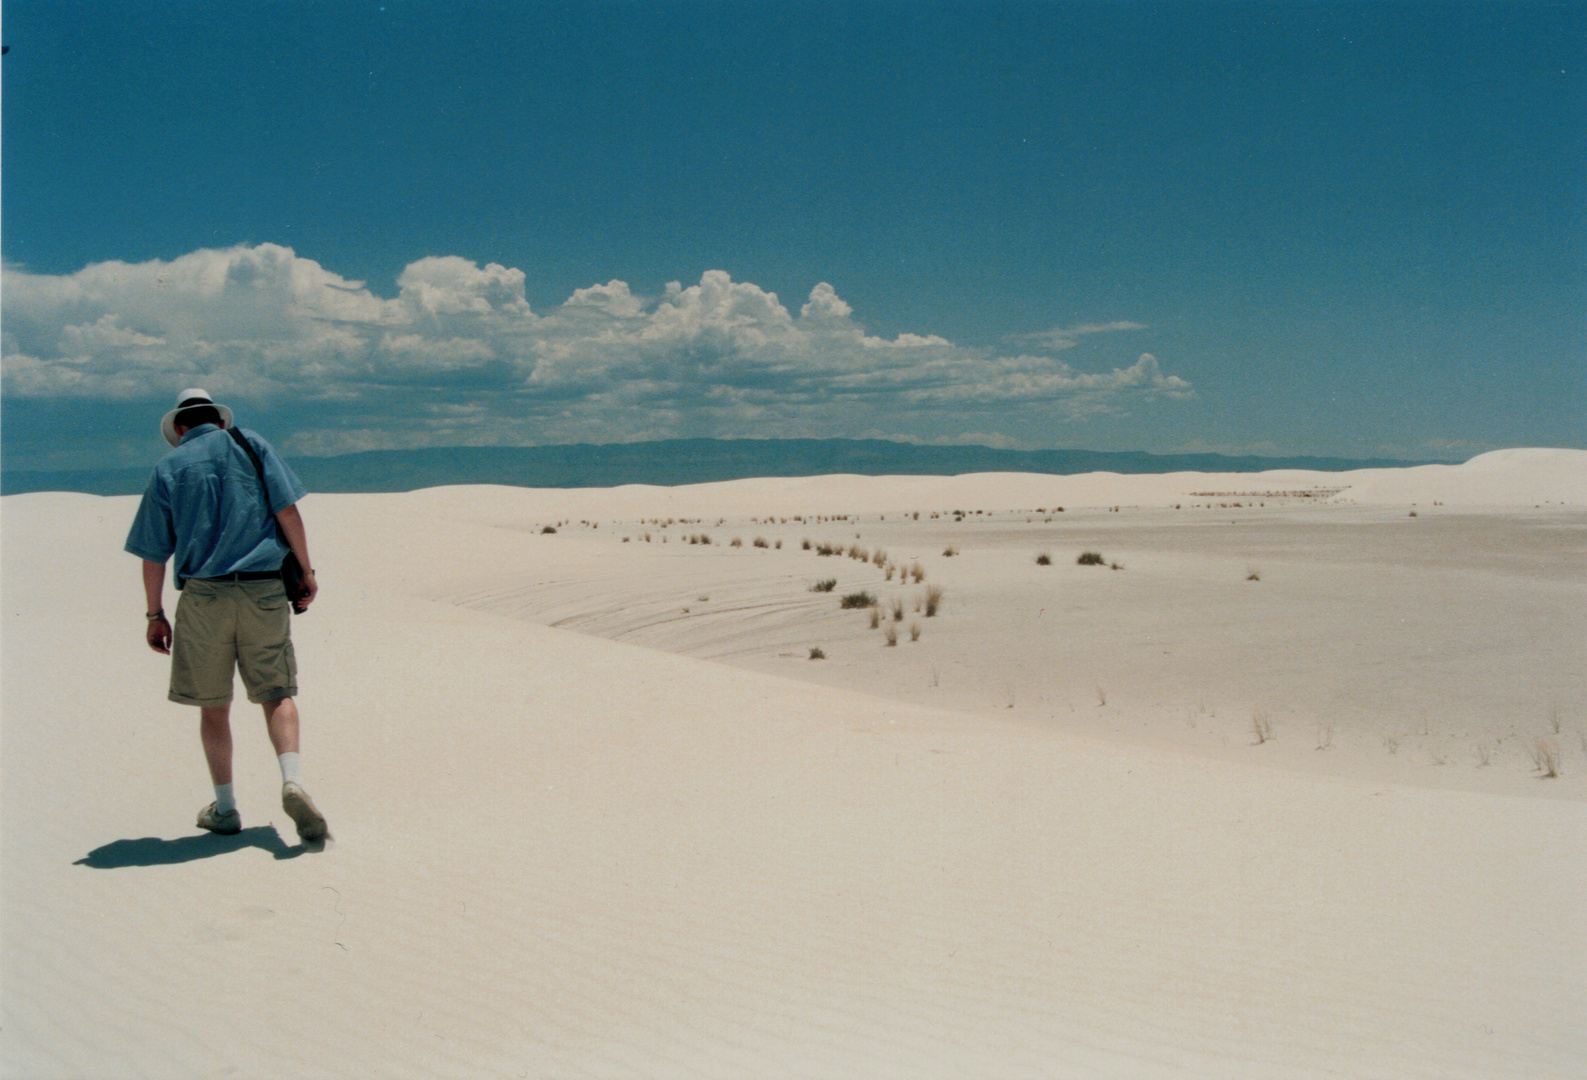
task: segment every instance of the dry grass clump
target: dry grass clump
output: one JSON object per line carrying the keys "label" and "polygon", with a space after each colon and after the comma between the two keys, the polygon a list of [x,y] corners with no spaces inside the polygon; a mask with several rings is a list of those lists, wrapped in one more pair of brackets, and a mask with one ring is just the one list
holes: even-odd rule
{"label": "dry grass clump", "polygon": [[1258,745],[1271,741],[1273,737],[1271,719],[1267,714],[1259,712],[1253,715],[1253,731]]}
{"label": "dry grass clump", "polygon": [[883,567],[888,564],[887,554],[884,548],[877,548],[872,557],[872,561],[875,566],[879,568]]}
{"label": "dry grass clump", "polygon": [[1554,739],[1540,738],[1532,742],[1531,755],[1536,770],[1541,774],[1540,778],[1557,778],[1560,774],[1560,750]]}
{"label": "dry grass clump", "polygon": [[1037,555],[1035,559],[1036,564],[1042,566],[1048,566],[1052,564],[1052,559],[1049,553],[1044,552]]}
{"label": "dry grass clump", "polygon": [[877,598],[869,592],[863,590],[847,594],[840,599],[840,608],[845,609],[853,609],[874,608],[877,603]]}
{"label": "dry grass clump", "polygon": [[808,658],[811,660],[818,660],[825,659],[826,655],[820,647],[811,647]]}
{"label": "dry grass clump", "polygon": [[949,544],[943,551],[942,553],[944,557],[953,557],[959,555],[959,549],[954,544]]}
{"label": "dry grass clump", "polygon": [[744,545],[741,537],[733,537],[730,542],[730,547],[736,548],[740,548]]}
{"label": "dry grass clump", "polygon": [[914,563],[909,570],[909,575],[913,582],[918,584],[924,580],[926,573],[919,563]]}
{"label": "dry grass clump", "polygon": [[898,631],[896,623],[888,623],[884,629],[884,640],[886,645],[890,647],[896,646],[898,642]]}
{"label": "dry grass clump", "polygon": [[768,540],[764,537],[755,537],[752,543],[755,548],[768,548],[770,545]]}
{"label": "dry grass clump", "polygon": [[1106,565],[1106,561],[1104,557],[1101,553],[1093,551],[1087,551],[1078,556],[1077,561],[1077,565]]}
{"label": "dry grass clump", "polygon": [[910,642],[914,642],[918,641],[921,635],[921,628],[919,622],[911,622],[909,629]]}
{"label": "dry grass clump", "polygon": [[1255,582],[1260,580],[1260,575],[1259,571],[1255,569],[1250,569],[1245,580]]}
{"label": "dry grass clump", "polygon": [[904,615],[904,604],[902,598],[895,598],[892,602],[890,608],[892,618],[894,622],[901,622]]}
{"label": "dry grass clump", "polygon": [[926,588],[924,599],[924,614],[928,617],[935,617],[941,605],[943,597],[943,589],[939,586],[933,585]]}
{"label": "dry grass clump", "polygon": [[829,593],[833,591],[837,583],[837,578],[826,578],[818,581],[811,586],[809,591],[820,593]]}
{"label": "dry grass clump", "polygon": [[881,624],[881,613],[879,607],[873,607],[869,609],[869,625],[870,629],[877,629]]}

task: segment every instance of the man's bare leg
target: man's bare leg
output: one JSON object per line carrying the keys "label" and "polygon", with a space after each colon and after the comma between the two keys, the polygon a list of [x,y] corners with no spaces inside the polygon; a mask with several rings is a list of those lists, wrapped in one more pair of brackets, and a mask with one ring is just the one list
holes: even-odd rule
{"label": "man's bare leg", "polygon": [[212,782],[216,785],[226,785],[232,783],[232,740],[229,718],[230,704],[200,707],[200,734]]}
{"label": "man's bare leg", "polygon": [[210,831],[225,834],[232,834],[240,831],[240,818],[236,811],[232,782],[232,740],[229,718],[230,705],[200,707],[200,736],[216,795],[216,802],[199,813],[198,825]]}
{"label": "man's bare leg", "polygon": [[293,698],[286,697],[266,702],[262,706],[270,739],[277,755],[299,752],[299,715]]}
{"label": "man's bare leg", "polygon": [[283,807],[294,820],[300,838],[307,842],[321,841],[328,836],[326,822],[301,785],[299,766],[299,716],[292,697],[262,703],[268,732],[278,756],[283,778]]}

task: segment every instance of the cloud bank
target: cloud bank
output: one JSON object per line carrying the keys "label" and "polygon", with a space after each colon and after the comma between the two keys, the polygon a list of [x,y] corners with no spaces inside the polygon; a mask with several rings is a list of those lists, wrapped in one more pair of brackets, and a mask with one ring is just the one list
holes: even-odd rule
{"label": "cloud bank", "polygon": [[1164,372],[1151,354],[1109,372],[1082,372],[1046,353],[1073,348],[1083,336],[1143,329],[1125,321],[1022,334],[1007,351],[960,346],[935,335],[870,336],[829,284],[817,284],[795,314],[768,291],[713,269],[688,288],[671,282],[660,296],[636,296],[622,280],[580,289],[543,315],[530,310],[523,271],[449,256],[423,258],[405,267],[389,300],[278,244],[196,251],[167,262],[95,264],[69,276],[40,275],[8,266],[4,272],[3,390],[11,398],[165,402],[181,386],[201,384],[222,400],[295,407],[335,423],[300,428],[287,445],[298,452],[325,453],[398,446],[624,440],[695,435],[961,437],[966,430],[1000,430],[989,418],[1026,415],[1062,422],[1123,410],[1131,400],[1190,397],[1189,383]]}

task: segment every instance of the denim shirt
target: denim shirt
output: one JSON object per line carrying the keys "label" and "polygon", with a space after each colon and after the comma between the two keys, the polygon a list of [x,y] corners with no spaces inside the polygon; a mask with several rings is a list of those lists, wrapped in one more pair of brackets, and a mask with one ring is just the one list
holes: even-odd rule
{"label": "denim shirt", "polygon": [[256,468],[242,448],[221,427],[207,423],[185,432],[179,445],[156,465],[126,541],[125,550],[148,561],[163,563],[174,556],[175,586],[180,590],[189,578],[219,577],[236,572],[277,570],[290,549],[279,535],[273,515],[298,501],[307,493],[301,482],[264,439],[249,430],[241,430],[262,461],[269,492],[268,502]]}

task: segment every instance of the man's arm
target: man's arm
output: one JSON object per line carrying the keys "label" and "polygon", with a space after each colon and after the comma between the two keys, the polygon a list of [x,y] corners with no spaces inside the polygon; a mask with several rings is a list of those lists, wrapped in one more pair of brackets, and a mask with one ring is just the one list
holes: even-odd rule
{"label": "man's arm", "polygon": [[275,515],[283,536],[302,567],[307,595],[296,601],[300,607],[307,608],[317,595],[318,587],[309,554],[304,523],[295,503],[285,508]]}
{"label": "man's arm", "polygon": [[151,649],[162,654],[169,654],[172,636],[171,627],[163,612],[163,590],[166,572],[165,563],[144,559],[142,563],[142,575],[146,598],[146,615],[158,615],[147,620],[146,640]]}

